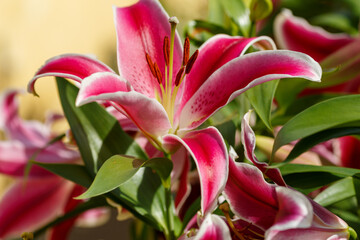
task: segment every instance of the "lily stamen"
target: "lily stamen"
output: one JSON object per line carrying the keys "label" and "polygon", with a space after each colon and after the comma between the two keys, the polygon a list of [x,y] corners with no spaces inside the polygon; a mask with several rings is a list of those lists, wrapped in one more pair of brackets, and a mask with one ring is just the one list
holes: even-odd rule
{"label": "lily stamen", "polygon": [[170,45],[168,36],[165,36],[164,39],[163,48],[164,58],[166,66],[169,66],[169,61],[170,49]]}
{"label": "lily stamen", "polygon": [[175,86],[178,87],[180,85],[181,81],[183,78],[183,74],[185,70],[185,66],[184,66],[180,68],[176,76],[175,81]]}
{"label": "lily stamen", "polygon": [[188,37],[186,37],[184,43],[183,57],[182,66],[186,66],[186,64],[187,64],[189,60],[190,48],[190,42]]}
{"label": "lily stamen", "polygon": [[193,55],[192,55],[187,63],[186,68],[186,69],[185,73],[188,74],[189,74],[198,56],[199,52],[199,50],[196,50]]}
{"label": "lily stamen", "polygon": [[154,66],[155,74],[156,74],[156,78],[158,81],[159,85],[162,85],[162,82],[163,80],[161,72],[156,62],[155,62],[153,66]]}
{"label": "lily stamen", "polygon": [[151,72],[154,77],[156,78],[156,73],[154,68],[154,64],[151,59],[151,58],[147,52],[145,55],[146,56],[146,60],[150,69]]}

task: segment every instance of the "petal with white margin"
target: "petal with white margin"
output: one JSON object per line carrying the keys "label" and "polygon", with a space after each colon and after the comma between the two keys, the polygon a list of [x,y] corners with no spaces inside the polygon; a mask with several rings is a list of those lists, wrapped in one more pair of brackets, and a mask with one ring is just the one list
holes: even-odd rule
{"label": "petal with white margin", "polygon": [[204,216],[208,213],[213,211],[216,206],[217,198],[224,188],[228,175],[228,153],[223,138],[217,129],[213,127],[211,127],[204,129],[190,132],[181,138],[175,135],[166,135],[163,139],[164,149],[170,149],[181,144],[187,149],[192,156],[196,164],[199,173],[201,188],[201,209]]}

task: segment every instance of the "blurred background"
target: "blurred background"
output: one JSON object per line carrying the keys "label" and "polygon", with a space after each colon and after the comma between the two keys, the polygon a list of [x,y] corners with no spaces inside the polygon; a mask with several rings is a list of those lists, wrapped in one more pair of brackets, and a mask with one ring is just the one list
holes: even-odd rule
{"label": "blurred background", "polygon": [[[28,82],[47,59],[60,54],[70,53],[93,54],[100,60],[116,70],[116,47],[115,32],[112,7],[128,5],[137,1],[123,0],[106,0],[98,1],[76,0],[64,0],[60,1],[52,0],[0,0],[0,92],[8,88],[20,88],[25,89]],[[53,78],[44,78],[36,83],[36,89],[41,98],[25,93],[20,99],[20,114],[26,119],[37,119],[43,122],[46,111],[61,112],[56,86]],[[169,14],[177,16],[180,21],[179,29],[181,34],[183,25],[190,19],[205,19],[207,15],[207,0],[168,0],[162,2]],[[72,233],[71,239],[112,239],[103,234],[109,232],[114,235],[118,234],[119,239],[127,239],[127,231],[130,221],[119,224],[115,219],[116,212],[112,212],[112,221],[100,228],[87,229],[79,228]],[[0,198],[11,179],[0,175]],[[113,228],[114,223],[124,228]]]}

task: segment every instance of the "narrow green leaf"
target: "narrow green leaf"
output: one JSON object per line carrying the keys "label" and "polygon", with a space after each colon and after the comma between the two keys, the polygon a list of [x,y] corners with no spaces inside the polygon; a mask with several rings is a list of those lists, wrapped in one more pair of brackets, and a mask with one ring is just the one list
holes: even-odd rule
{"label": "narrow green leaf", "polygon": [[85,166],[74,164],[62,164],[48,163],[44,163],[33,161],[32,162],[32,163],[42,167],[47,170],[66,179],[71,181],[84,187],[88,187],[91,185],[92,179],[86,169]]}
{"label": "narrow green leaf", "polygon": [[62,78],[57,78],[58,88],[61,102],[64,112],[80,151],[86,167],[91,174],[94,175],[106,159],[107,159],[116,154],[120,154],[129,155],[144,159],[148,159],[146,155],[139,146],[135,143],[133,139],[124,132],[115,118],[108,113],[105,109],[96,103],[92,103],[79,107],[75,107],[75,100],[77,95],[78,89],[66,80]]}
{"label": "narrow green leaf", "polygon": [[272,155],[282,146],[298,139],[303,138],[328,129],[347,124],[348,127],[360,127],[360,103],[360,95],[348,95],[334,98],[321,102],[305,110],[294,117],[288,122],[287,122],[279,132],[275,139]]}
{"label": "narrow green leaf", "polygon": [[282,174],[285,175],[296,173],[317,172],[326,172],[343,177],[353,176],[354,175],[360,173],[360,169],[346,168],[344,167],[326,166],[304,165],[306,164],[289,164],[281,166],[279,168]]}
{"label": "narrow green leaf", "polygon": [[120,155],[116,155],[105,161],[105,162],[99,170],[93,182],[86,192],[75,198],[78,199],[85,199],[100,195],[111,191],[118,187],[122,184],[130,179],[138,170],[141,164],[138,163],[139,160],[133,157],[122,156]]}
{"label": "narrow green leaf", "polygon": [[249,100],[251,104],[254,108],[256,112],[264,123],[267,128],[271,130],[272,130],[271,121],[271,110],[273,102],[273,100],[279,81],[280,80],[274,80],[276,81],[272,81],[261,84],[252,88],[247,91],[246,90],[246,95]]}
{"label": "narrow green leaf", "polygon": [[321,205],[325,207],[356,195],[355,194],[353,179],[352,177],[347,177],[345,178],[340,180],[330,186],[317,195],[317,196],[314,200]]}
{"label": "narrow green leaf", "polygon": [[322,142],[324,142],[331,139],[340,137],[350,135],[360,134],[360,128],[352,128],[347,127],[343,128],[338,128],[325,130],[309,136],[302,139],[298,142],[296,144],[285,160],[281,163],[286,163],[296,158],[306,151],[310,149],[316,145]]}
{"label": "narrow green leaf", "polygon": [[294,173],[282,176],[287,184],[292,187],[296,189],[304,194],[307,194],[324,186],[326,186],[332,183],[341,179],[343,177],[327,172],[306,172],[302,173]]}

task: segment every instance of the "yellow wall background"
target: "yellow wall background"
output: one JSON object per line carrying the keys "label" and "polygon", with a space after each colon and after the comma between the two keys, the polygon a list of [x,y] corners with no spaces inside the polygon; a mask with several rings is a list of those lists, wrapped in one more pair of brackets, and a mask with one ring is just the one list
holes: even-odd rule
{"label": "yellow wall background", "polygon": [[[40,66],[49,58],[64,53],[71,53],[94,54],[99,59],[112,67],[116,67],[116,55],[115,51],[116,45],[112,9],[112,5],[120,6],[129,4],[137,1],[131,0],[103,0],[99,1],[89,0],[0,0],[0,91],[10,87],[25,88],[27,83]],[[37,82],[36,87],[40,99],[26,93],[21,102],[21,113],[25,118],[42,120],[45,111],[50,110],[61,111],[53,78],[44,78]],[[162,2],[170,15],[176,15],[183,24],[189,20],[206,16],[207,0],[168,0]]]}

